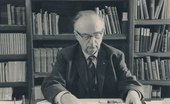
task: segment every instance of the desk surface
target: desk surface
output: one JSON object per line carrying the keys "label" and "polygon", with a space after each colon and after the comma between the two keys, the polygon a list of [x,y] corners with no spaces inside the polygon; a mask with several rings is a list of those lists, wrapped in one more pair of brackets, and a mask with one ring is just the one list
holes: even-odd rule
{"label": "desk surface", "polygon": [[[79,99],[79,104],[126,104],[124,103],[123,103],[121,99]],[[170,98],[166,98],[159,100],[155,100],[145,101],[146,104],[170,104]],[[52,104],[50,103],[45,100],[39,102],[36,104]],[[111,103],[108,103],[109,102]]]}
{"label": "desk surface", "polygon": [[[78,103],[79,101],[79,104],[124,104],[126,103],[122,103],[124,102],[120,99],[79,99]],[[36,104],[52,104],[45,100],[43,101],[41,101]]]}

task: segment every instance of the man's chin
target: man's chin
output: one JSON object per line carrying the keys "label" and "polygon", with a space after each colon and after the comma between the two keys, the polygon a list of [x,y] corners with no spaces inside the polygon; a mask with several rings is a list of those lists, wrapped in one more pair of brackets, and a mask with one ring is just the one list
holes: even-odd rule
{"label": "man's chin", "polygon": [[97,51],[96,49],[92,49],[88,51],[88,54],[91,55],[95,54]]}

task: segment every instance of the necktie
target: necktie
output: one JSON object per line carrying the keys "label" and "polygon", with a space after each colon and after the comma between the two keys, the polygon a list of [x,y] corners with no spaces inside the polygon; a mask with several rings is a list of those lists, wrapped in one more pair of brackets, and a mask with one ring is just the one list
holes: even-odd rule
{"label": "necktie", "polygon": [[88,61],[89,59],[88,68],[88,73],[89,83],[89,87],[90,97],[94,97],[94,98],[98,96],[97,91],[98,93],[97,88],[97,82],[96,69],[94,64],[93,61],[95,58],[94,56],[89,56]]}

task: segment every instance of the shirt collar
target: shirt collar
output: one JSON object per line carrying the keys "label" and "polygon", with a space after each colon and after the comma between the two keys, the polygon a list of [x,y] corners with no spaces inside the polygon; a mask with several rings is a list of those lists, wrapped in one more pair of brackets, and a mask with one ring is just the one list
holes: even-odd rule
{"label": "shirt collar", "polygon": [[[82,50],[86,60],[87,60],[90,55],[89,55]],[[99,51],[95,52],[94,56],[97,58],[98,52]]]}

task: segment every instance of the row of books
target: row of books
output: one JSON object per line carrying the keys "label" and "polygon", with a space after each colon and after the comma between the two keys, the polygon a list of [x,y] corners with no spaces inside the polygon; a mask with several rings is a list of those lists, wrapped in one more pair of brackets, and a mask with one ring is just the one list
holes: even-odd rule
{"label": "row of books", "polygon": [[14,90],[13,89],[12,87],[7,87],[3,88],[0,88],[0,104],[26,104],[25,101],[25,95],[22,95],[22,101],[21,99],[17,99],[16,101],[16,99],[13,95]]}
{"label": "row of books", "polygon": [[0,104],[22,104],[26,104],[22,102],[24,101],[20,100],[15,101],[13,100],[2,100],[1,102],[0,100]]}
{"label": "row of books", "polygon": [[0,55],[15,54],[25,54],[27,53],[26,48],[26,34],[24,33],[0,33]]}
{"label": "row of books", "polygon": [[8,24],[11,25],[16,25],[14,24],[21,25],[25,25],[25,7],[21,7],[9,4],[7,4],[7,10]]}
{"label": "row of books", "polygon": [[158,58],[154,59],[149,56],[144,57],[146,58],[136,58],[134,61],[134,70],[131,72],[140,80],[170,80],[170,59],[162,59]]}
{"label": "row of books", "polygon": [[25,82],[26,80],[26,62],[24,61],[11,61],[7,62],[1,62],[0,65],[0,82]]}
{"label": "row of books", "polygon": [[41,90],[41,86],[35,86],[34,89],[35,98],[36,100],[40,100],[41,98],[41,100],[45,98],[44,97]]}
{"label": "row of books", "polygon": [[105,6],[105,8],[100,10],[99,7],[96,7],[95,10],[97,13],[98,14],[102,17],[104,18],[105,22],[105,30],[106,28],[105,34],[110,34],[121,33],[120,25],[119,20],[118,13],[117,12],[117,8],[115,7]]}
{"label": "row of books", "polygon": [[156,87],[151,85],[143,85],[144,93],[144,99],[158,98],[161,98],[161,87],[156,86],[158,87]]}
{"label": "row of books", "polygon": [[52,68],[55,62],[56,62],[56,58],[58,51],[62,49],[63,48],[34,48],[34,64],[35,72],[51,72],[52,70]]}
{"label": "row of books", "polygon": [[162,26],[160,26],[162,27],[158,29],[158,32],[151,32],[151,29],[149,28],[142,28],[144,27],[139,28],[135,28],[134,37],[134,51],[137,52],[165,52],[170,51],[170,31],[167,31],[169,30],[165,28],[166,26],[164,25]]}
{"label": "row of books", "polygon": [[59,15],[57,13],[51,12],[53,13],[48,13],[48,11],[44,11],[44,13],[41,9],[39,13],[33,12],[32,15],[33,20],[32,18],[33,28],[33,34],[40,35],[58,35],[59,33],[58,23],[59,19]]}
{"label": "row of books", "polygon": [[6,87],[4,88],[0,88],[0,100],[12,100],[13,89],[10,87]]}
{"label": "row of books", "polygon": [[169,13],[170,9],[169,4],[170,6],[170,1],[168,0],[137,0],[136,4],[137,8],[136,19],[170,19],[170,15]]}
{"label": "row of books", "polygon": [[[59,29],[58,24],[59,20],[59,16],[58,14],[53,12],[49,13],[48,11],[44,11],[41,9],[39,13],[33,12],[32,14],[33,22],[32,20],[33,26],[33,34],[40,35],[58,35],[59,33]],[[105,6],[105,8],[100,10],[99,11],[99,7],[96,7],[95,10],[98,14],[104,18],[105,22],[105,27],[106,29],[105,34],[110,34],[121,33],[121,31],[117,9],[118,8],[114,7]],[[123,20],[127,21],[127,13],[124,13],[123,18]]]}

